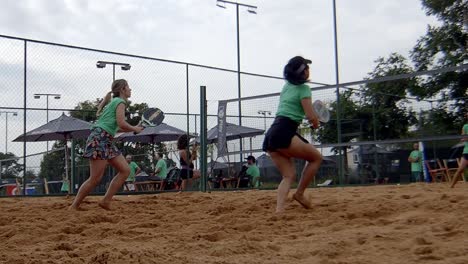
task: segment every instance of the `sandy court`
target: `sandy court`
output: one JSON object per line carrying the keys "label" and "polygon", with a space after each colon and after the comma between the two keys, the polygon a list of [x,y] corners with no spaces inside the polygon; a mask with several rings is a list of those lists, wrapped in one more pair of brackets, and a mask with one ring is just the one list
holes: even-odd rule
{"label": "sandy court", "polygon": [[468,184],[459,183],[455,189],[449,190],[446,184],[422,184],[362,187],[308,189],[315,207],[312,211],[301,208],[297,203],[290,201],[286,214],[279,216],[273,214],[276,199],[276,191],[250,191],[199,193],[171,193],[151,195],[116,196],[113,203],[114,211],[107,212],[97,206],[98,197],[89,197],[82,206],[85,211],[73,212],[66,210],[72,199],[63,197],[35,198],[0,198],[0,263],[7,263],[454,263],[468,263]]}

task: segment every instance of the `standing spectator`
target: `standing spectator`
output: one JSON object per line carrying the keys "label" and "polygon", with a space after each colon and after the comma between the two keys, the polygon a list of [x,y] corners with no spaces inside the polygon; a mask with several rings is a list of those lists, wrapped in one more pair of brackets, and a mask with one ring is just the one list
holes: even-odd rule
{"label": "standing spectator", "polygon": [[410,182],[420,182],[421,180],[422,166],[422,153],[419,149],[419,144],[414,142],[413,146],[413,150],[410,154],[408,158],[408,160],[411,164],[411,175]]}

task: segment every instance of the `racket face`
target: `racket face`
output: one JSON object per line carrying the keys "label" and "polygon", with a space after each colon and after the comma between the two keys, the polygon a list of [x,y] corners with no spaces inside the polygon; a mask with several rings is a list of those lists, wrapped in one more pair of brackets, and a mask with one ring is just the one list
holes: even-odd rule
{"label": "racket face", "polygon": [[143,113],[142,118],[142,125],[145,126],[155,126],[159,125],[163,122],[164,118],[164,114],[160,109],[156,108],[149,108]]}
{"label": "racket face", "polygon": [[324,122],[324,123],[328,122],[330,118],[330,114],[328,110],[323,102],[319,100],[315,100],[317,101],[314,101],[313,106],[315,111],[318,116],[320,122]]}

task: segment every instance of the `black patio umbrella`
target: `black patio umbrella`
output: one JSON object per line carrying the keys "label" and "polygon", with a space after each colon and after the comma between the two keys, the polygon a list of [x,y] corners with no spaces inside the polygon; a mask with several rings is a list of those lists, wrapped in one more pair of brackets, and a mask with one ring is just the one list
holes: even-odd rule
{"label": "black patio umbrella", "polygon": [[159,125],[154,127],[146,127],[141,133],[137,134],[130,132],[124,133],[118,136],[117,139],[124,142],[130,142],[151,143],[156,143],[168,141],[174,141],[178,139],[182,135],[187,133],[182,130],[172,126],[163,123]]}
{"label": "black patio umbrella", "polygon": [[[264,131],[264,130],[232,124],[233,123],[226,123],[226,141],[245,138],[252,137],[259,135],[263,135]],[[216,126],[212,128],[207,132],[207,138],[208,144],[215,143],[217,142],[218,136],[218,126]]]}
{"label": "black patio umbrella", "polygon": [[[83,139],[87,138],[90,133],[91,123],[72,117],[68,116],[63,113],[59,118],[52,120],[47,123],[20,136],[13,140],[15,142],[36,142],[43,141],[64,140],[66,141],[70,139]],[[67,144],[65,144],[65,168],[66,178],[69,179],[68,174],[68,157]]]}
{"label": "black patio umbrella", "polygon": [[13,140],[15,142],[20,142],[24,141],[29,142],[48,141],[57,140],[80,139],[87,138],[90,133],[91,123],[72,117],[68,116],[63,113],[59,118],[52,120],[47,123],[20,136]]}

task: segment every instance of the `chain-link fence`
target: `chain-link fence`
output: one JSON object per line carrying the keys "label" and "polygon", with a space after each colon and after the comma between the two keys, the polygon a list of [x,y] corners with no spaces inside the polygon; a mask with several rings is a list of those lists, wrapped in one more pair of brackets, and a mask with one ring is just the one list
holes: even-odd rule
{"label": "chain-link fence", "polygon": [[[458,66],[429,71],[382,77],[343,84],[339,85],[339,103],[337,103],[337,87],[333,85],[310,83],[312,94],[312,100],[320,100],[326,103],[331,113],[331,120],[316,130],[311,129],[306,121],[300,125],[298,132],[318,148],[324,159],[313,185],[329,184],[336,185],[389,183],[407,183],[417,181],[447,181],[452,175],[462,152],[463,146],[460,133],[462,125],[466,122],[463,117],[455,114],[466,112],[466,97],[448,99],[440,94],[428,99],[421,99],[410,96],[408,86],[417,78],[426,78],[444,73],[467,72],[467,65]],[[240,139],[226,140],[228,154],[218,156],[215,143],[209,150],[208,157],[222,163],[236,164],[232,166],[225,166],[223,174],[233,179],[239,174],[245,157],[253,154],[257,159],[257,165],[260,169],[263,187],[276,187],[282,178],[269,156],[262,150],[263,134],[252,137],[247,136]],[[279,101],[279,93],[224,100],[228,103],[226,109],[226,122],[266,131],[273,122]],[[423,156],[419,161],[421,172],[419,179],[412,177],[411,163],[407,160],[414,149],[421,151]],[[207,99],[208,123],[208,128],[218,123],[217,113],[219,102]],[[253,83],[242,82],[243,89],[254,89],[262,84],[264,78],[248,76],[242,79],[257,78]],[[264,82],[279,87],[283,86],[284,80],[268,79]],[[306,163],[296,160],[298,176]],[[242,118],[238,119],[239,102],[241,104]],[[215,97],[207,87],[208,96]],[[212,168],[208,165],[207,169],[209,173]]]}
{"label": "chain-link fence", "polygon": [[[73,193],[89,175],[88,161],[81,157],[84,139],[31,142],[12,141],[17,137],[65,114],[90,122],[95,121],[95,110],[97,102],[109,91],[113,79],[127,79],[132,90],[131,102],[127,119],[133,122],[138,122],[138,112],[147,106],[162,108],[165,113],[165,123],[196,136],[200,130],[200,85],[207,86],[208,130],[218,125],[217,107],[220,100],[228,100],[226,122],[263,131],[258,135],[227,141],[228,155],[218,158],[216,144],[209,144],[207,158],[211,165],[206,176],[212,178],[222,172],[228,178],[238,176],[247,155],[255,155],[261,171],[261,188],[275,187],[281,178],[268,156],[261,149],[263,133],[272,123],[278,106],[279,94],[262,95],[256,92],[273,88],[278,91],[285,81],[281,77],[267,76],[187,63],[32,40],[0,35],[0,85],[3,95],[0,99],[0,122],[5,122],[5,128],[0,131],[0,171],[2,196],[22,192],[28,194],[60,193],[62,181],[69,174]],[[428,71],[425,75],[421,73],[389,79],[359,81],[340,85],[341,104],[336,104],[336,86],[311,82],[313,98],[326,102],[332,113],[332,120],[317,131],[312,131],[306,126],[301,126],[300,132],[320,149],[325,158],[315,183],[331,179],[336,184],[363,183],[373,182],[388,178],[390,182],[400,181],[410,173],[406,158],[412,142],[424,142],[427,159],[439,158],[447,160],[456,156],[459,129],[449,126],[443,128],[431,126],[431,118],[443,119],[440,109],[450,107],[451,102],[439,97],[424,102],[392,90],[392,82],[439,73]],[[178,166],[178,156],[174,141],[152,144],[121,142],[120,146],[124,154],[133,154],[136,162],[149,173],[154,169],[153,153],[162,151],[167,159]],[[115,172],[109,167],[101,184],[94,192],[103,192]],[[442,69],[438,72],[466,71],[466,64],[459,67]],[[68,150],[69,172],[65,171],[65,149]],[[363,89],[384,82],[387,88]],[[49,182],[50,188],[36,188],[45,180]],[[96,67],[98,61],[108,62],[105,67]],[[298,163],[298,172],[304,163]],[[231,99],[242,96],[242,100]],[[240,184],[230,184],[236,188]],[[194,183],[195,190],[200,186]],[[402,154],[395,158],[398,151]],[[241,81],[238,85],[238,73]]]}

